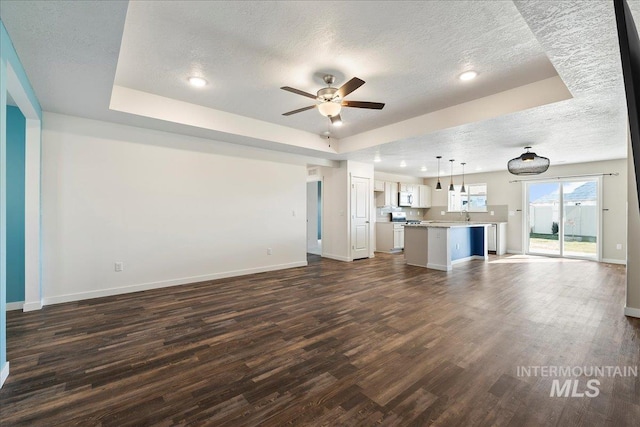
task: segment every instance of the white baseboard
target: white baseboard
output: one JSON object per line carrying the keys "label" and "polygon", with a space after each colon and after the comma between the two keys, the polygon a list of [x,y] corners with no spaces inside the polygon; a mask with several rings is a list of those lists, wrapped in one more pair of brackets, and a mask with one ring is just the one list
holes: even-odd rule
{"label": "white baseboard", "polygon": [[0,372],[0,388],[1,388],[8,377],[9,375],[9,362],[7,361]]}
{"label": "white baseboard", "polygon": [[443,271],[451,271],[452,269],[451,267],[443,264],[441,264],[427,263],[427,268],[432,269]]}
{"label": "white baseboard", "polygon": [[332,259],[340,261],[351,262],[352,260],[351,258],[339,255],[336,255],[327,253],[323,253],[322,256],[323,257]]}
{"label": "white baseboard", "polygon": [[627,265],[626,260],[612,259],[607,259],[603,258],[600,262],[607,263],[622,265]]}
{"label": "white baseboard", "polygon": [[6,311],[22,310],[23,308],[24,302],[10,302],[6,303]]}
{"label": "white baseboard", "polygon": [[524,254],[523,251],[510,250],[506,250],[506,253],[509,254],[518,255],[522,255]]}
{"label": "white baseboard", "polygon": [[23,306],[23,311],[26,312],[38,310],[42,309],[43,305],[43,301],[36,301],[34,302],[25,302]]}
{"label": "white baseboard", "polygon": [[82,300],[102,297],[148,290],[206,281],[266,272],[306,266],[308,265],[308,261],[301,261],[292,263],[275,265],[248,269],[231,271],[206,275],[188,277],[164,281],[146,283],[121,287],[69,294],[47,297],[43,298],[43,305],[55,304]]}
{"label": "white baseboard", "polygon": [[625,317],[626,316],[640,318],[640,308],[625,307],[624,310]]}

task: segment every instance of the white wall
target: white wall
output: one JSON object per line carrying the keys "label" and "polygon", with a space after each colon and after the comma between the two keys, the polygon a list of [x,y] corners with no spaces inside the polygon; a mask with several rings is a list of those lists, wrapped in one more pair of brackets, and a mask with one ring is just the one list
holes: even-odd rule
{"label": "white wall", "polygon": [[322,256],[343,261],[350,261],[349,238],[348,204],[349,198],[349,185],[347,167],[347,162],[344,161],[339,163],[339,167],[320,167],[319,169],[323,179],[322,190],[323,213],[322,220],[323,225],[322,242]]}
{"label": "white wall", "polygon": [[[44,117],[42,163],[43,291],[46,304],[283,268],[306,265],[306,168],[304,163],[296,164],[288,157],[288,164],[259,160],[260,156],[279,156],[252,150],[253,159],[218,154],[233,151],[229,144],[109,123],[47,113]],[[114,272],[115,261],[124,262],[124,272]],[[273,255],[267,255],[267,248],[272,248]],[[247,153],[246,147],[237,150]]]}
{"label": "white wall", "polygon": [[628,143],[628,159],[627,163],[628,173],[628,245],[627,259],[630,261],[627,265],[627,281],[625,314],[629,316],[640,318],[640,261],[640,225],[640,206],[637,191],[637,184],[634,166],[634,159],[639,162],[638,153],[634,155],[631,144],[631,138],[629,134]]}
{"label": "white wall", "polygon": [[[602,260],[624,263],[626,259],[626,249],[627,233],[626,224],[627,210],[626,206],[627,196],[627,163],[626,159],[615,160],[565,165],[551,166],[546,173],[535,178],[604,173],[619,173],[619,176],[607,176],[603,177],[602,199],[603,207],[609,210],[603,213]],[[467,184],[482,183],[487,183],[487,205],[507,205],[509,213],[508,218],[508,236],[507,249],[511,252],[521,252],[523,248],[523,212],[517,210],[523,209],[523,183],[508,183],[519,178],[506,171],[506,163],[505,170],[497,172],[469,174],[464,177]],[[437,210],[447,206],[447,191],[432,191],[432,210]],[[425,179],[425,183],[435,188],[437,178]],[[454,183],[460,183],[460,176],[454,176]],[[622,244],[622,249],[615,248],[618,243]]]}

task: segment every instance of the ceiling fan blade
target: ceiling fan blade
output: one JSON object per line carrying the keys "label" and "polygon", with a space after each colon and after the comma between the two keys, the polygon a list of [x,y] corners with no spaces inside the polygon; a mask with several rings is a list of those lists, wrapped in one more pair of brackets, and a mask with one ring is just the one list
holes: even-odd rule
{"label": "ceiling fan blade", "polygon": [[340,96],[338,97],[343,98],[349,94],[354,91],[365,83],[364,81],[356,77],[355,77],[350,80],[340,87],[336,93],[335,97]]}
{"label": "ceiling fan blade", "polygon": [[349,101],[345,100],[341,102],[342,106],[359,108],[376,109],[382,109],[386,105],[383,103],[373,102],[353,101]]}
{"label": "ceiling fan blade", "polygon": [[314,99],[317,99],[317,96],[303,91],[301,90],[286,86],[285,87],[281,87],[281,89],[287,91],[304,96]]}
{"label": "ceiling fan blade", "polygon": [[316,108],[316,105],[311,105],[313,106],[309,106],[295,110],[284,113],[281,115],[287,116],[311,109]]}

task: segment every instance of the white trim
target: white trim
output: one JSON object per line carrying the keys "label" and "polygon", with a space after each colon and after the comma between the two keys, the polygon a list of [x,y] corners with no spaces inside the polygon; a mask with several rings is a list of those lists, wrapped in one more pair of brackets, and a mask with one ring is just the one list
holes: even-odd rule
{"label": "white trim", "polygon": [[[448,271],[446,272],[452,271],[452,267],[450,265],[448,266],[444,264],[427,263],[427,268],[432,269],[443,271]],[[413,264],[409,264],[407,265],[411,265]]]}
{"label": "white trim", "polygon": [[292,263],[276,265],[247,269],[224,272],[198,276],[187,277],[163,281],[146,283],[121,287],[105,289],[95,291],[83,292],[47,297],[44,298],[43,303],[45,305],[55,304],[109,296],[162,288],[174,286],[232,277],[265,272],[280,270],[299,267],[304,267],[308,265],[307,261],[301,261]]}
{"label": "white trim", "polygon": [[23,311],[26,312],[38,310],[42,309],[43,305],[42,299],[38,301],[30,302],[25,302],[23,306]]}
{"label": "white trim", "polygon": [[627,264],[626,260],[604,258],[600,260],[600,262],[607,263],[622,265],[626,265]]}
{"label": "white trim", "polygon": [[515,250],[511,250],[507,249],[506,252],[507,254],[520,255],[524,255],[524,252],[520,250],[520,251]]}
{"label": "white trim", "polygon": [[640,309],[638,308],[626,307],[625,306],[624,311],[625,316],[635,317],[636,318],[640,318]]}
{"label": "white trim", "polygon": [[349,257],[338,255],[331,254],[327,253],[323,253],[322,256],[323,257],[332,259],[340,261],[349,262],[354,261]]}
{"label": "white trim", "polygon": [[23,308],[24,302],[20,301],[22,302],[10,302],[6,303],[6,311],[22,310]]}
{"label": "white trim", "polygon": [[1,388],[8,377],[9,375],[9,361],[7,361],[5,365],[0,372],[0,388]]}
{"label": "white trim", "polygon": [[24,239],[25,273],[25,301],[40,301],[42,297],[41,282],[41,220],[40,216],[41,206],[41,120],[26,119],[25,140],[25,231]]}

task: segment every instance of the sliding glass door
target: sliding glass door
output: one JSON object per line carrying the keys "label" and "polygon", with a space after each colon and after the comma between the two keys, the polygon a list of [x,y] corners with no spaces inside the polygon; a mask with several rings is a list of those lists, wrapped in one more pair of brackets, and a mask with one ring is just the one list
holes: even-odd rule
{"label": "sliding glass door", "polygon": [[558,256],[599,260],[600,211],[599,178],[574,180],[561,180],[550,182],[525,182],[526,187],[527,207],[527,221],[525,222],[526,252],[530,254]]}

